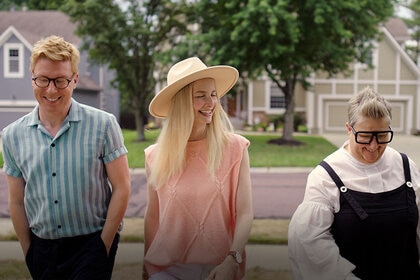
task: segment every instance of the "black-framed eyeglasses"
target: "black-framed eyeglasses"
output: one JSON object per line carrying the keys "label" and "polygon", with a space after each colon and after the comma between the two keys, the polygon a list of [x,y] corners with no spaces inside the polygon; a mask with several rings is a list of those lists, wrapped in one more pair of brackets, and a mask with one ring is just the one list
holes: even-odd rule
{"label": "black-framed eyeglasses", "polygon": [[47,88],[52,80],[54,84],[57,89],[64,89],[68,87],[74,76],[74,75],[70,78],[72,79],[61,78],[57,78],[53,79],[44,77],[36,77],[32,78],[32,79],[36,85],[40,88]]}
{"label": "black-framed eyeglasses", "polygon": [[361,144],[370,144],[373,140],[374,136],[375,137],[378,144],[386,144],[391,142],[393,138],[393,132],[390,127],[389,130],[383,131],[356,131],[352,125],[351,127],[352,131],[355,136],[355,139],[356,143]]}

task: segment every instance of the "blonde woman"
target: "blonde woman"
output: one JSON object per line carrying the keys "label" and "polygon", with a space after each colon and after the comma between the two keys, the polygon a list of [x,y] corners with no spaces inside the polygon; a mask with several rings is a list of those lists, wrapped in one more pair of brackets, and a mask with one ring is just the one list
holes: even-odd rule
{"label": "blonde woman", "polygon": [[245,266],[245,248],[249,235],[253,218],[251,187],[248,150],[249,141],[233,132],[232,126],[220,103],[220,98],[234,86],[238,78],[238,70],[229,66],[217,66],[207,67],[199,58],[193,57],[177,63],[170,70],[167,77],[168,85],[155,96],[148,109],[153,116],[164,119],[161,133],[156,143],[145,150],[148,181],[148,204],[145,216],[145,263],[144,277],[151,279],[240,279],[244,276]]}

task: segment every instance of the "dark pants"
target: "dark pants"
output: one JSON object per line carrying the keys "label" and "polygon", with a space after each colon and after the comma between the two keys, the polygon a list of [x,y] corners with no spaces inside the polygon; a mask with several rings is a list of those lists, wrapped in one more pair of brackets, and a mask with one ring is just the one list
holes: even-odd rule
{"label": "dark pants", "polygon": [[119,233],[115,237],[108,256],[105,246],[100,236],[101,232],[91,234],[80,236],[64,238],[53,240],[42,239],[32,234],[32,239],[30,247],[26,256],[26,264],[34,280],[97,280],[102,280],[111,279],[116,254],[119,240]]}

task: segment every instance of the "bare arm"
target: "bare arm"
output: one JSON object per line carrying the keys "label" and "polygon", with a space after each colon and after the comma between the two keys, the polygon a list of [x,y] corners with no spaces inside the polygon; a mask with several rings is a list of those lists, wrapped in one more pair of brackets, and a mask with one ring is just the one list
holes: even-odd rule
{"label": "bare arm", "polygon": [[237,251],[242,252],[247,244],[252,225],[253,219],[253,209],[251,181],[250,177],[249,160],[248,150],[244,149],[239,175],[236,209],[237,214],[236,217],[236,224],[233,241],[230,251]]}
{"label": "bare arm", "polygon": [[[248,240],[252,225],[253,219],[252,193],[249,164],[249,157],[247,148],[245,148],[243,152],[243,157],[241,163],[239,175],[237,196],[236,205],[236,222],[233,240],[230,251],[236,251],[243,252]],[[224,261],[211,272],[208,279],[235,279],[238,266],[232,256],[227,256]]]}
{"label": "bare arm", "polygon": [[[144,218],[144,239],[145,237],[144,246],[144,254],[146,254],[151,244],[158,229],[159,217],[159,206],[157,193],[149,183],[147,186],[147,207]],[[146,167],[148,171],[148,166],[146,166]]]}
{"label": "bare arm", "polygon": [[128,165],[127,156],[124,155],[110,162],[105,165],[109,180],[112,186],[112,195],[109,206],[106,219],[101,237],[107,249],[108,254],[114,238],[120,224],[124,217],[127,207],[131,191],[131,182]]}
{"label": "bare arm", "polygon": [[25,210],[24,201],[25,179],[21,178],[14,177],[7,175],[6,178],[8,186],[9,196],[8,202],[11,219],[17,236],[22,248],[24,255],[26,255],[30,245],[31,241],[29,224],[27,218]]}
{"label": "bare arm", "polygon": [[[144,217],[144,255],[146,255],[150,246],[153,241],[159,226],[159,208],[158,197],[156,192],[150,184],[147,184],[147,206],[146,211]],[[142,275],[142,279],[149,279],[149,275],[145,266],[145,264],[143,261]],[[146,170],[148,176],[150,169],[148,164],[146,161]]]}

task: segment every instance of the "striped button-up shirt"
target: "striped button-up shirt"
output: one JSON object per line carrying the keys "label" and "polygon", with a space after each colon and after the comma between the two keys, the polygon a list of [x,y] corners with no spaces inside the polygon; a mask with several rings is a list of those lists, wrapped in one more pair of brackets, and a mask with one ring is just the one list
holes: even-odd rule
{"label": "striped button-up shirt", "polygon": [[16,121],[4,129],[2,134],[4,165],[3,169],[6,174],[15,177],[22,177],[26,181],[24,200],[26,213],[32,232],[41,238],[52,239],[88,234],[101,230],[104,225],[112,190],[108,180],[105,168],[105,164],[127,153],[120,127],[113,115],[105,112],[73,101],[68,115],[55,137],[50,135],[38,119],[38,105],[32,112]]}

